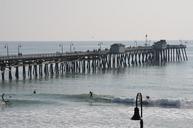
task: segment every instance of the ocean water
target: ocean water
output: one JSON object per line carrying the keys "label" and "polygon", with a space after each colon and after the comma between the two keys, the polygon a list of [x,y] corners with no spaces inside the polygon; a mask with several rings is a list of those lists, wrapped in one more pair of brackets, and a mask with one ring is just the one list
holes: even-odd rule
{"label": "ocean water", "polygon": [[[24,82],[22,79],[2,82],[0,80],[0,94],[5,93],[10,102],[8,105],[0,104],[0,128],[33,128],[37,127],[56,128],[135,128],[139,128],[139,121],[133,121],[130,119],[133,115],[136,94],[140,92],[142,93],[144,102],[149,104],[144,104],[143,109],[144,128],[188,128],[193,126],[193,48],[193,44],[190,40],[187,44],[187,49],[188,61],[171,63],[161,66],[146,66],[130,67],[122,69],[116,69],[104,72],[98,72],[95,74],[65,74],[62,76],[45,79],[26,79]],[[18,50],[18,44],[21,44],[20,52],[24,54],[39,53],[46,53],[61,52],[61,48],[58,44],[63,44],[64,51],[70,52],[70,43],[71,43],[71,51],[78,50],[83,51],[96,49],[100,47],[97,42],[83,42],[73,41],[73,42],[0,42],[0,56],[4,56],[7,52],[4,47],[7,43],[9,47],[9,54],[17,54]],[[126,46],[143,45],[143,42],[126,41],[122,41]],[[105,42],[100,46],[103,48],[109,48],[113,42],[109,41],[110,42]],[[89,99],[89,91],[94,92],[93,99]],[[179,41],[167,41],[171,44],[179,44]],[[36,89],[37,93],[33,94],[33,89]],[[146,99],[146,96],[150,96],[150,100]]]}

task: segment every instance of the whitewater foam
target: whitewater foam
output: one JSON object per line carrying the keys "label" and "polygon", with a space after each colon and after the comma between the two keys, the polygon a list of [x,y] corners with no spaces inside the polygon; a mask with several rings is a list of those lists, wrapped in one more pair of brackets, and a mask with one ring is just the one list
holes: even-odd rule
{"label": "whitewater foam", "polygon": [[[74,95],[56,94],[45,94],[41,93],[41,94],[18,94],[20,95],[14,94],[8,94],[12,96],[11,97],[9,100],[11,105],[14,106],[28,105],[41,104],[49,105],[50,104],[61,104],[65,101],[76,102],[84,102],[101,103],[105,104],[107,103],[114,104],[127,105],[131,106],[135,105],[135,98],[127,98],[115,97],[108,95],[98,95],[94,94],[92,99],[89,96],[89,94],[80,94]],[[148,107],[152,107],[171,108],[193,108],[193,101],[173,99],[144,99],[143,102],[143,106]]]}

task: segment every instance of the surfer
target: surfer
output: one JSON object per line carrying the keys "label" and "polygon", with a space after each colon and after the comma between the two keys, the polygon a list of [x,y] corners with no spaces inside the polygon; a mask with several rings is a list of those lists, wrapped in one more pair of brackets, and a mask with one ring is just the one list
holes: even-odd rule
{"label": "surfer", "polygon": [[36,88],[33,92],[33,94],[36,94]]}
{"label": "surfer", "polygon": [[150,105],[150,96],[146,96],[146,100],[143,101],[143,104],[146,105]]}
{"label": "surfer", "polygon": [[150,99],[150,96],[146,96],[146,99]]}
{"label": "surfer", "polygon": [[88,93],[90,94],[90,98],[93,98],[93,92],[91,91]]}
{"label": "surfer", "polygon": [[91,90],[89,93],[90,98],[89,102],[92,107],[93,99],[93,92]]}
{"label": "surfer", "polygon": [[3,101],[6,105],[9,101],[4,99],[5,94],[3,92],[2,97],[2,103]]}

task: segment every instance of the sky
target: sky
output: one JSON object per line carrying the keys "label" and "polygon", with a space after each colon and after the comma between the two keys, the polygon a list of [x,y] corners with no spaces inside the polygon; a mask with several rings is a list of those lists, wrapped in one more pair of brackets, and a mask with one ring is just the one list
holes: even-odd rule
{"label": "sky", "polygon": [[164,39],[173,40],[183,39],[188,40],[193,40],[193,0],[0,0],[0,41],[60,41],[62,40],[66,41],[70,40],[72,41],[97,40],[145,40],[145,35],[147,34],[149,39],[154,40]]}

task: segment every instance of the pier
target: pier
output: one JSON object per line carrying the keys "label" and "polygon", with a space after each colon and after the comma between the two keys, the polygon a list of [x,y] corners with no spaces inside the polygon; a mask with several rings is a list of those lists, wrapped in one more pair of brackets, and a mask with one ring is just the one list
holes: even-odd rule
{"label": "pier", "polygon": [[127,47],[121,44],[115,44],[111,46],[111,49],[87,51],[78,51],[66,53],[56,53],[32,54],[16,55],[0,56],[0,70],[1,80],[3,81],[6,79],[10,80],[15,79],[21,79],[25,80],[27,78],[31,79],[34,78],[50,77],[57,76],[61,75],[65,73],[83,73],[96,72],[100,70],[108,70],[112,69],[123,68],[132,66],[149,65],[160,65],[165,64],[169,62],[174,62],[187,61],[188,59],[186,52],[186,45],[171,45],[167,44],[165,40],[161,40],[156,42],[151,46],[147,46]]}

